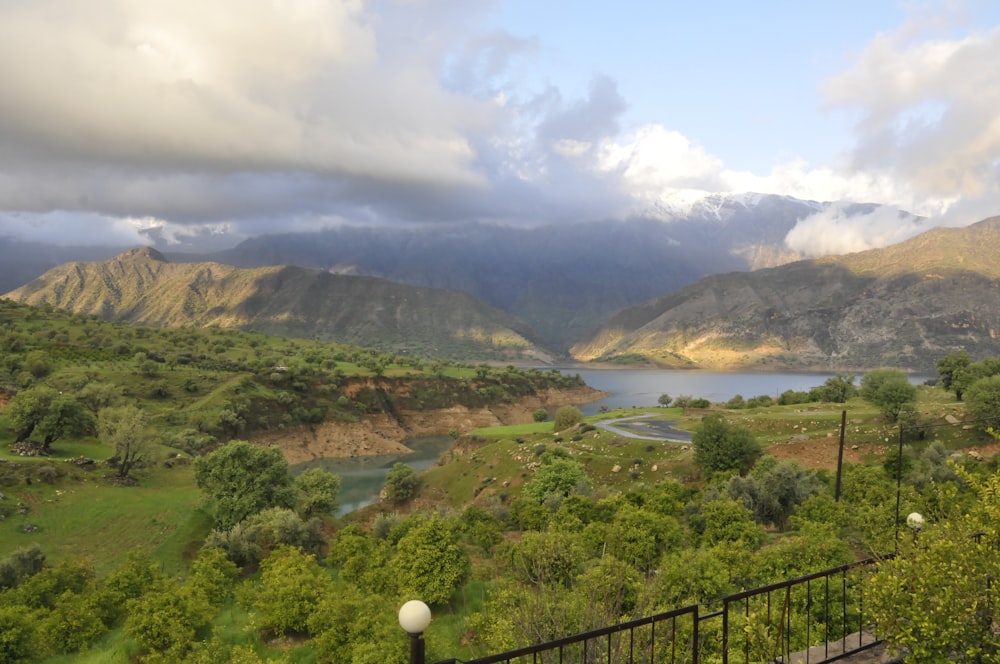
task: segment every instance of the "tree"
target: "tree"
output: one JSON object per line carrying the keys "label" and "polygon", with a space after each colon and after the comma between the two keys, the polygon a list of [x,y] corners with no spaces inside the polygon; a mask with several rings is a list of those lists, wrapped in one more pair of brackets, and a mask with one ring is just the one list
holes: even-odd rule
{"label": "tree", "polygon": [[420,479],[415,470],[411,467],[401,462],[397,462],[392,467],[387,475],[384,489],[384,493],[387,499],[396,504],[404,503],[415,496],[420,486]]}
{"label": "tree", "polygon": [[1000,374],[980,379],[970,385],[965,393],[965,400],[969,409],[976,419],[991,420],[994,428],[998,425],[997,421],[1000,417]]}
{"label": "tree", "polygon": [[745,476],[761,453],[761,447],[749,429],[729,423],[721,414],[708,414],[702,421],[702,426],[692,437],[695,464],[704,472],[735,471]]}
{"label": "tree", "polygon": [[844,403],[858,394],[858,388],[854,384],[855,375],[847,373],[839,373],[834,376],[827,378],[823,385],[812,390],[819,401],[838,403]]}
{"label": "tree", "polygon": [[196,635],[209,625],[215,612],[203,593],[198,588],[187,585],[172,585],[148,592],[128,603],[128,613],[125,623],[125,632],[137,640],[143,648],[165,654],[173,661],[179,661],[189,648]]}
{"label": "tree", "polygon": [[673,399],[669,394],[664,393],[659,396],[657,402],[662,407],[668,407],[671,403]]}
{"label": "tree", "polygon": [[993,626],[998,618],[995,599],[991,595],[991,586],[1000,575],[1000,551],[996,546],[1000,516],[1000,475],[994,473],[984,479],[959,470],[962,479],[977,494],[977,503],[966,513],[936,522],[931,520],[918,532],[904,537],[898,554],[879,563],[878,570],[868,586],[872,616],[893,647],[906,650],[914,662],[996,662],[1000,652]]}
{"label": "tree", "polygon": [[568,405],[558,408],[555,414],[553,430],[557,432],[567,429],[583,421],[583,414],[577,406]]}
{"label": "tree", "polygon": [[[946,390],[951,390],[953,387],[954,379],[958,371],[967,367],[972,363],[971,357],[966,351],[963,350],[951,353],[939,359],[936,366],[938,374],[942,387]],[[956,397],[960,402],[962,399],[961,391],[956,391]]]}
{"label": "tree", "polygon": [[215,530],[210,533],[205,542],[205,547],[216,547],[224,550],[229,560],[242,567],[252,569],[276,547],[282,545],[295,546],[318,557],[321,553],[325,541],[322,531],[322,523],[315,517],[303,521],[292,509],[273,507],[250,515],[228,530]]}
{"label": "tree", "polygon": [[293,508],[296,496],[288,470],[288,464],[279,448],[265,448],[246,441],[233,441],[205,456],[195,460],[195,479],[198,486],[206,492],[214,510],[216,527],[227,530],[249,516],[271,507]]}
{"label": "tree", "polygon": [[522,494],[527,498],[537,503],[545,502],[551,495],[563,498],[586,488],[587,476],[583,465],[577,461],[563,456],[554,456],[545,455],[541,466],[536,469],[534,477],[525,484]]}
{"label": "tree", "polygon": [[917,394],[916,387],[911,384],[905,373],[897,369],[887,368],[879,368],[871,371],[862,376],[860,394],[862,398],[879,408],[883,415],[891,421],[896,422],[902,409],[905,405],[914,403]]}
{"label": "tree", "polygon": [[305,518],[332,514],[338,510],[338,497],[341,486],[341,480],[339,476],[317,467],[304,470],[293,481],[293,485],[300,495],[297,504],[297,511]]}
{"label": "tree", "polygon": [[65,436],[84,435],[94,430],[94,418],[73,396],[59,392],[47,386],[39,386],[20,391],[13,397],[5,410],[14,432],[17,441],[24,441],[35,435],[42,436],[42,450],[48,453],[53,442]]}
{"label": "tree", "polygon": [[114,447],[115,456],[118,460],[118,474],[120,478],[127,478],[131,470],[152,451],[154,444],[153,435],[149,428],[149,421],[145,412],[133,405],[103,408],[98,412],[98,434],[102,441]]}
{"label": "tree", "polygon": [[252,598],[253,608],[259,613],[261,626],[282,635],[288,632],[307,632],[310,618],[323,598],[333,592],[333,582],[328,572],[321,567],[314,556],[306,553],[295,547],[281,546],[262,562],[260,589]]}
{"label": "tree", "polygon": [[544,422],[548,419],[549,415],[548,410],[544,408],[537,408],[533,413],[533,422]]}
{"label": "tree", "polygon": [[401,592],[420,598],[430,604],[442,604],[448,601],[453,593],[468,577],[471,565],[468,553],[460,541],[461,527],[453,520],[443,518],[435,514],[413,528],[398,541],[396,553],[389,564],[397,576]]}

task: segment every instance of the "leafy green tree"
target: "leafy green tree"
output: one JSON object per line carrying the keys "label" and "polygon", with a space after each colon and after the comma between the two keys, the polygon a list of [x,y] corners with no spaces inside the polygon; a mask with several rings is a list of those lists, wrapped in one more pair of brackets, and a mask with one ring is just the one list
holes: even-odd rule
{"label": "leafy green tree", "polygon": [[544,422],[548,419],[549,415],[548,410],[544,408],[537,408],[533,413],[533,421],[539,423]]}
{"label": "leafy green tree", "polygon": [[65,592],[59,597],[52,609],[39,623],[39,631],[48,652],[59,654],[76,652],[87,647],[94,639],[108,631],[109,626],[104,623],[104,615],[99,604],[98,594],[88,589],[81,593]]}
{"label": "leafy green tree", "polygon": [[533,477],[524,486],[522,494],[526,499],[539,503],[545,502],[551,497],[563,498],[576,493],[584,493],[587,489],[587,477],[586,472],[582,464],[574,459],[560,456],[555,457],[547,455],[543,457],[542,465],[537,468]]}
{"label": "leafy green tree", "polygon": [[252,608],[260,615],[260,626],[281,635],[291,632],[307,632],[310,618],[324,597],[333,593],[334,583],[328,572],[321,567],[315,557],[302,551],[296,547],[280,546],[274,550],[270,556],[261,563],[261,577],[259,589],[252,596]]}
{"label": "leafy green tree", "polygon": [[659,396],[657,402],[661,407],[669,407],[673,399],[670,394],[664,393]]}
{"label": "leafy green tree", "polygon": [[18,441],[26,440],[36,435],[42,437],[42,450],[49,453],[51,444],[62,437],[80,435],[84,435],[94,430],[94,418],[73,396],[59,392],[47,386],[37,386],[19,392],[12,398],[5,411]]}
{"label": "leafy green tree", "polygon": [[838,373],[834,376],[827,378],[823,385],[811,390],[817,401],[837,403],[844,403],[858,395],[858,388],[854,383],[855,375],[848,373]]}
{"label": "leafy green tree", "polygon": [[504,556],[514,577],[519,581],[537,586],[558,585],[570,587],[575,579],[582,571],[586,556],[579,536],[565,532],[538,532],[530,531],[523,533],[521,540],[508,546]]}
{"label": "leafy green tree", "polygon": [[892,422],[897,421],[899,415],[904,406],[915,402],[917,393],[916,387],[911,384],[905,373],[897,369],[887,368],[879,368],[866,373],[861,380],[860,394],[862,398],[879,408],[883,415]]}
{"label": "leafy green tree", "polygon": [[556,432],[562,431],[576,425],[583,421],[583,414],[577,406],[567,405],[557,409],[554,418],[553,430]]}
{"label": "leafy green tree", "polygon": [[207,628],[215,612],[202,592],[198,589],[188,585],[170,585],[144,594],[128,603],[128,615],[125,622],[125,631],[145,649],[162,653],[175,661],[180,660],[190,647],[197,634]]}
{"label": "leafy green tree", "polygon": [[994,662],[1000,657],[1000,647],[993,626],[998,617],[995,602],[990,596],[990,589],[1000,573],[1000,551],[996,547],[1000,514],[1000,476],[993,474],[983,480],[963,473],[963,480],[971,485],[978,495],[979,502],[974,510],[955,519],[929,523],[917,534],[908,534],[903,538],[898,556],[882,560],[869,586],[869,608],[890,644],[896,649],[904,649],[915,662]]}
{"label": "leafy green tree", "polygon": [[989,426],[996,428],[1000,419],[1000,374],[980,379],[970,385],[965,393],[965,401],[970,411],[976,419],[992,421]]}
{"label": "leafy green tree", "polygon": [[214,510],[215,521],[217,528],[228,530],[247,517],[270,507],[294,507],[296,495],[288,469],[288,465],[280,449],[275,447],[266,448],[246,441],[233,441],[205,456],[197,458],[194,466],[196,484],[206,492]]}
{"label": "leafy green tree", "polygon": [[704,472],[734,471],[743,475],[747,473],[761,454],[761,447],[749,429],[729,422],[720,414],[710,414],[703,418],[701,427],[692,437],[695,464]]}
{"label": "leafy green tree", "polygon": [[363,591],[374,594],[383,594],[395,591],[396,579],[389,569],[389,561],[392,554],[387,540],[376,540],[371,533],[356,525],[349,525],[339,531],[331,545],[327,563],[338,567],[340,579],[356,586]]}
{"label": "leafy green tree", "polygon": [[789,519],[797,507],[808,498],[819,493],[823,485],[813,472],[806,471],[794,460],[779,461],[772,456],[765,456],[758,463],[748,477],[732,477],[727,486],[730,497],[752,509],[758,521],[765,524],[771,523],[780,530],[787,530]]}
{"label": "leafy green tree", "polygon": [[765,534],[762,528],[755,521],[752,512],[743,503],[728,498],[719,500],[712,500],[702,505],[698,520],[702,545],[712,546],[724,542],[745,542],[754,548],[763,541]]}
{"label": "leafy green tree", "polygon": [[[399,606],[392,599],[380,594],[364,593],[350,586],[336,588],[334,592],[323,597],[308,620],[309,633],[316,635],[312,642],[317,650],[322,662],[350,662],[354,664],[382,664],[408,661],[408,646],[405,639],[399,638],[400,629],[396,616]],[[433,654],[436,643],[434,637],[434,623],[425,635],[428,652],[427,661],[439,661]]]}
{"label": "leafy green tree", "polygon": [[191,564],[188,581],[191,586],[201,592],[209,603],[216,607],[220,606],[232,596],[239,576],[239,568],[231,561],[227,557],[222,549],[214,547],[203,547]]}
{"label": "leafy green tree", "polygon": [[[961,350],[949,354],[939,359],[936,366],[941,385],[946,390],[952,390],[954,386],[954,380],[957,373],[961,370],[966,368],[973,362],[967,351]],[[960,402],[962,399],[962,395],[960,390],[956,390],[956,397]]]}
{"label": "leafy green tree", "polygon": [[390,565],[397,576],[401,591],[430,604],[442,604],[447,602],[456,589],[465,581],[470,572],[470,559],[460,540],[461,528],[454,520],[443,518],[435,514],[414,527],[400,539]]}
{"label": "leafy green tree", "polygon": [[332,514],[337,511],[341,480],[339,476],[317,467],[306,469],[294,478],[293,485],[300,495],[297,504],[297,511],[305,518]]}
{"label": "leafy green tree", "polygon": [[387,499],[396,504],[404,503],[416,496],[421,484],[419,476],[413,468],[403,462],[397,462],[392,467],[387,475],[383,491]]}
{"label": "leafy green tree", "polygon": [[228,530],[213,530],[205,540],[205,546],[220,548],[233,563],[247,569],[254,569],[260,561],[267,557],[274,548],[281,545],[294,546],[319,557],[325,543],[320,520],[314,517],[304,521],[292,510],[280,506],[263,510],[247,517]]}
{"label": "leafy green tree", "polygon": [[154,445],[154,438],[149,426],[149,421],[145,412],[133,405],[103,408],[99,411],[97,428],[99,436],[103,442],[114,447],[118,465],[118,475],[122,478],[127,478],[132,469],[151,453]]}
{"label": "leafy green tree", "polygon": [[35,544],[30,547],[18,549],[0,561],[0,589],[16,587],[23,580],[41,571],[44,565],[45,557],[39,545]]}
{"label": "leafy green tree", "polygon": [[0,605],[0,662],[15,664],[22,662],[30,662],[37,661],[40,648],[40,640],[38,636],[38,620],[41,612],[31,610],[24,606],[12,605]]}

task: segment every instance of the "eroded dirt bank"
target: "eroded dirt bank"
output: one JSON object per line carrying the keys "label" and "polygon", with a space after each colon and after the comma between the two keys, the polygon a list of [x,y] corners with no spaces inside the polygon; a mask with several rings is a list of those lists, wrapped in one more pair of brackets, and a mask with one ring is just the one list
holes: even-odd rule
{"label": "eroded dirt bank", "polygon": [[278,431],[257,432],[248,438],[262,444],[280,446],[290,464],[297,464],[321,458],[330,458],[407,453],[411,451],[401,442],[411,437],[454,432],[461,434],[477,428],[532,422],[532,413],[539,408],[554,408],[569,404],[576,405],[593,402],[606,396],[603,392],[587,387],[564,389],[549,389],[521,399],[516,403],[473,408],[458,405],[447,408],[418,411],[401,410],[397,415],[381,413],[367,415],[362,421],[351,423],[328,422],[309,427],[288,428]]}

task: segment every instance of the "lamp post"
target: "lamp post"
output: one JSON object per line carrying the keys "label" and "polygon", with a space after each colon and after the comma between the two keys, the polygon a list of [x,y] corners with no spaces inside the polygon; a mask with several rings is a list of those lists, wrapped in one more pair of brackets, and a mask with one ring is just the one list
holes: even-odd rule
{"label": "lamp post", "polygon": [[410,635],[410,664],[425,664],[424,642],[422,635],[431,622],[431,611],[425,603],[419,600],[409,600],[401,607],[398,614],[399,624]]}

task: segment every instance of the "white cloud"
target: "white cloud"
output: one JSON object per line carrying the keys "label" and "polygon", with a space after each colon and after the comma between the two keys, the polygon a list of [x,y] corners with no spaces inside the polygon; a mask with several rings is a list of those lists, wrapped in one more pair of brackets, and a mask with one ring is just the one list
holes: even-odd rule
{"label": "white cloud", "polygon": [[789,248],[811,257],[848,253],[886,246],[900,242],[927,229],[919,219],[889,207],[878,207],[870,211],[851,210],[851,204],[833,204],[826,209],[799,221],[786,237],[785,242]]}

